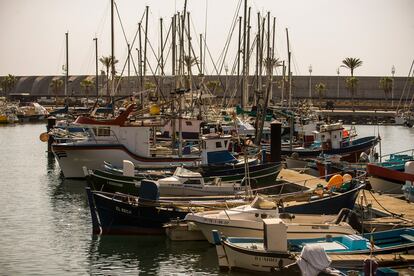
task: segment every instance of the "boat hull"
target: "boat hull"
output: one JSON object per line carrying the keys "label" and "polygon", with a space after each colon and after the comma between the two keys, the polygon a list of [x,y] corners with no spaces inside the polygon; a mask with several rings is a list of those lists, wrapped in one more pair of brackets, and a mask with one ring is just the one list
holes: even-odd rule
{"label": "boat hull", "polygon": [[359,185],[359,186],[348,191],[343,193],[336,194],[326,197],[319,199],[312,200],[306,203],[302,203],[297,205],[293,205],[289,206],[289,202],[282,207],[282,212],[292,213],[299,214],[318,214],[333,215],[337,214],[344,208],[353,209],[359,192],[365,185]]}
{"label": "boat hull", "polygon": [[93,191],[87,188],[88,200],[91,211],[93,226],[93,232],[99,234],[111,234],[134,235],[164,235],[165,231],[163,225],[173,219],[183,219],[188,212],[177,210],[173,208],[169,208],[151,205],[145,205],[138,202],[136,197],[129,198],[130,202],[124,202],[113,196],[107,195],[104,193]]}
{"label": "boat hull", "polygon": [[370,181],[372,188],[376,191],[380,191],[384,193],[402,194],[402,185],[407,181],[414,182],[414,174],[412,174],[391,169],[381,166],[374,164],[367,164],[367,171],[370,176]]}
{"label": "boat hull", "polygon": [[[140,181],[145,178],[153,180],[156,180],[163,177],[167,177],[167,174],[153,173],[154,174],[148,173],[145,175],[137,175],[133,177],[126,176],[108,171],[98,170],[92,170],[87,177],[90,184],[96,190],[104,190],[110,192],[120,192],[128,194],[137,195]],[[251,182],[251,187],[254,188],[259,187],[265,184],[273,184],[281,169],[282,165],[278,163],[274,164],[252,165],[250,174]],[[222,171],[218,168],[214,177],[212,170],[207,174],[211,176],[204,177],[204,182],[212,182],[217,177],[221,178],[221,182],[242,182],[245,173],[241,174],[239,168],[235,168],[233,174],[228,174],[228,172],[232,172],[232,168],[226,171]],[[165,191],[161,190],[161,194],[166,195],[170,193],[164,193]],[[190,195],[203,195],[203,194],[193,191],[198,193]],[[203,169],[200,169],[201,174],[204,176]],[[233,193],[230,190],[229,193]],[[179,195],[183,195],[181,192]]]}
{"label": "boat hull", "polygon": [[269,272],[273,272],[278,270],[282,270],[284,266],[291,264],[296,261],[293,255],[287,253],[281,252],[263,253],[259,251],[253,250],[246,250],[241,247],[235,246],[223,240],[222,245],[217,245],[216,249],[219,261],[220,268],[225,269],[241,269],[253,271]]}
{"label": "boat hull", "polygon": [[[204,223],[199,220],[189,220],[187,215],[187,221],[190,221],[196,224],[198,229],[202,232],[205,237],[210,243],[214,243],[212,232],[213,230],[217,230],[225,236],[232,237],[263,237],[263,222],[250,222],[244,226],[236,222],[237,223],[226,221],[229,224]],[[286,222],[288,227],[287,230],[287,235],[288,239],[311,238],[317,238],[324,237],[327,235],[331,235],[332,237],[350,234],[354,234],[356,232],[348,225],[310,224],[296,224],[294,223],[290,224]]]}
{"label": "boat hull", "polygon": [[340,155],[342,156],[341,160],[351,162],[357,162],[360,157],[361,153],[369,150],[378,144],[379,140],[377,137],[371,136],[373,137],[366,137],[355,140],[352,145],[336,149],[330,149],[326,150],[318,149],[299,149],[295,150],[295,149],[291,150],[286,148],[282,148],[282,155],[290,156],[294,153],[298,155],[298,157],[304,158],[305,157],[316,157],[322,153],[329,155]]}
{"label": "boat hull", "polygon": [[183,165],[186,166],[195,166],[199,159],[198,157],[178,158],[171,157],[165,158],[146,158],[137,156],[129,152],[126,148],[121,145],[92,145],[76,146],[60,144],[54,144],[52,147],[52,151],[59,164],[64,176],[67,178],[85,178],[83,167],[87,167],[89,169],[102,169],[104,161],[110,162],[115,166],[122,167],[123,160],[129,160],[133,162],[135,166],[142,167],[148,167],[169,168]]}

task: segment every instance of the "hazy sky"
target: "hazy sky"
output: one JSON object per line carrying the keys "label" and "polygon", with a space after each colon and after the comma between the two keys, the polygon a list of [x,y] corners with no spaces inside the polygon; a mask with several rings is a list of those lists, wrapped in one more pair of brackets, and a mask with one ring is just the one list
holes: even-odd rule
{"label": "hazy sky", "polygon": [[[285,28],[288,28],[293,57],[293,74],[307,75],[310,63],[313,69],[312,75],[335,75],[338,67],[344,57],[357,57],[363,61],[363,66],[355,71],[356,75],[374,75],[383,76],[391,74],[391,66],[395,65],[397,76],[407,76],[414,54],[414,0],[408,0],[249,0],[248,5],[252,7],[252,29],[256,31],[257,13],[270,11],[272,16],[276,17],[276,55],[282,59],[287,57]],[[63,75],[62,66],[65,62],[65,32],[69,31],[69,71],[71,75],[95,74],[95,54],[93,37],[97,36],[99,43],[99,56],[110,56],[110,0],[0,0],[0,75],[10,74],[17,75]],[[207,31],[207,46],[213,58],[216,62],[224,46],[239,0],[188,0],[188,9],[191,13],[194,49],[198,52],[198,34]],[[149,29],[149,38],[154,51],[158,51],[159,18],[163,17],[166,29],[175,11],[182,11],[184,1],[164,0],[116,0],[117,5],[127,38],[132,42],[146,5],[150,6]],[[116,57],[120,60],[116,70],[121,71],[127,55],[127,46],[116,15]],[[237,28],[233,35],[232,42],[225,62],[230,72],[236,57]],[[213,73],[213,66],[208,61],[206,74]],[[149,60],[154,60],[152,49],[148,48]],[[350,74],[345,68],[341,68],[341,76]],[[166,71],[171,72],[171,62],[168,61]],[[136,58],[135,44],[132,57]]]}

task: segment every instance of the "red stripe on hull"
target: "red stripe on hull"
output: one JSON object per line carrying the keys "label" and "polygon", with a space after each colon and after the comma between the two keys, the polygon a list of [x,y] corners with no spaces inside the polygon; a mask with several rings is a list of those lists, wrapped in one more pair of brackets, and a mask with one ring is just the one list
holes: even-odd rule
{"label": "red stripe on hull", "polygon": [[414,174],[411,174],[390,169],[372,164],[368,164],[367,166],[367,170],[368,174],[377,177],[385,179],[390,180],[401,182],[410,181],[414,182]]}

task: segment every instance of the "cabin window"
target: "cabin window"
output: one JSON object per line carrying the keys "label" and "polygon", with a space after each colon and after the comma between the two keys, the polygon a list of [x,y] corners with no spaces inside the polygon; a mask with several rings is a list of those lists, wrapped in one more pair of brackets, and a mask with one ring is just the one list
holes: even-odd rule
{"label": "cabin window", "polygon": [[192,122],[190,121],[186,121],[186,125],[188,126],[192,126]]}
{"label": "cabin window", "polygon": [[217,142],[216,143],[216,148],[221,148],[222,146],[221,141]]}
{"label": "cabin window", "polygon": [[93,133],[94,131],[95,136],[110,136],[110,127],[99,127],[97,128],[93,128]]}
{"label": "cabin window", "polygon": [[337,137],[337,135],[334,135],[334,139],[338,138]]}
{"label": "cabin window", "polygon": [[228,141],[226,139],[224,142],[224,146],[227,147]]}
{"label": "cabin window", "polygon": [[261,214],[261,218],[264,219],[267,217],[267,214]]}
{"label": "cabin window", "polygon": [[325,137],[325,135],[321,135],[321,138],[324,139]]}
{"label": "cabin window", "polygon": [[257,213],[255,213],[255,217],[259,217],[259,214]]}

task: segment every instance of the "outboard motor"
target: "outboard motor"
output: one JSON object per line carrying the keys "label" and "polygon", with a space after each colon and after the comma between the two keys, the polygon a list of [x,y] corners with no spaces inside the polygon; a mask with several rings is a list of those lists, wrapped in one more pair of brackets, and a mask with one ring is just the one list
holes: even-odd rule
{"label": "outboard motor", "polygon": [[160,195],[159,192],[159,186],[157,182],[156,181],[148,180],[142,180],[140,186],[139,193],[139,197],[140,199],[156,201],[158,200]]}

